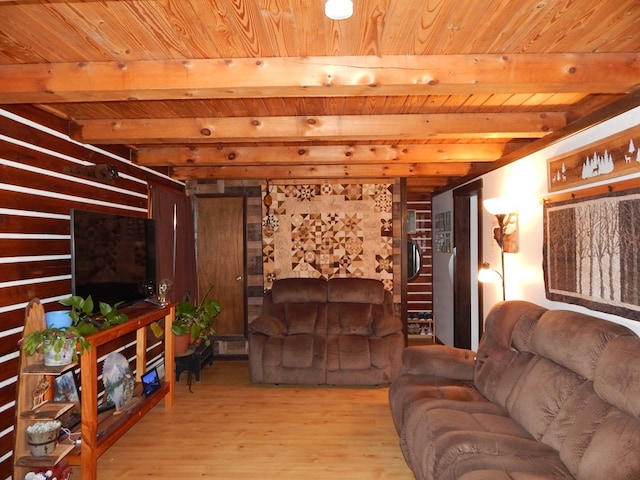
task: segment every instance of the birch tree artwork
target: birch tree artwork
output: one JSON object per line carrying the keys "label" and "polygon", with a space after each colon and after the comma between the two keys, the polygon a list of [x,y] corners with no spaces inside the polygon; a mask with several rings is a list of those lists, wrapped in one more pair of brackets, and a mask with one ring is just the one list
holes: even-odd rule
{"label": "birch tree artwork", "polygon": [[544,214],[544,262],[546,294],[549,299],[582,305],[588,308],[640,320],[640,190],[630,191],[545,205]]}

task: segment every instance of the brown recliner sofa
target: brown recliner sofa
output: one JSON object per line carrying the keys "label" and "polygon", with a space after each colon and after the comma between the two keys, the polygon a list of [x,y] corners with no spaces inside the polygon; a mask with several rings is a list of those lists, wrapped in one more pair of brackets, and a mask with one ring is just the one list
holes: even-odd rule
{"label": "brown recliner sofa", "polygon": [[251,322],[249,328],[249,360],[252,383],[292,384],[371,385],[390,383],[400,370],[404,339],[401,320],[393,315],[392,296],[379,280],[355,278],[335,278],[330,280],[306,278],[290,278],[275,281],[271,290],[265,292],[261,315]]}
{"label": "brown recliner sofa", "polygon": [[390,407],[406,461],[417,479],[504,480],[554,480],[575,478],[581,480],[640,480],[640,339],[626,327],[587,315],[563,310],[548,310],[525,301],[510,301],[497,304],[487,316],[484,334],[477,353],[446,346],[407,347],[403,355],[403,369],[389,388]]}

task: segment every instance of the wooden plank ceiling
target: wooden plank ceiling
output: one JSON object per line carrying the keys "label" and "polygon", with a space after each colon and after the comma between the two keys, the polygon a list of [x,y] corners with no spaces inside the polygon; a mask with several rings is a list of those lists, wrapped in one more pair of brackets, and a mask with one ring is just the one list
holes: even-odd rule
{"label": "wooden plank ceiling", "polygon": [[640,75],[640,0],[354,0],[354,16],[335,22],[323,16],[324,0],[16,0],[0,0],[0,105],[31,104],[69,121],[70,134],[81,142],[130,146],[134,162],[164,170],[177,179],[290,179],[407,177],[410,188],[427,192],[448,186],[518,157],[553,137],[581,126],[611,104],[637,104]]}

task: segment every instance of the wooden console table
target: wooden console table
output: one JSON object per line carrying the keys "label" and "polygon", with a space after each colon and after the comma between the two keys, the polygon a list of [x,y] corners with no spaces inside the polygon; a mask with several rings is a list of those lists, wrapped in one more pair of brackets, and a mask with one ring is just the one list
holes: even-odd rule
{"label": "wooden console table", "polygon": [[[129,321],[103,331],[98,332],[87,337],[92,346],[90,350],[84,352],[80,359],[80,375],[82,388],[81,405],[81,445],[79,459],[69,456],[68,463],[81,465],[81,479],[86,480],[97,480],[97,461],[100,456],[154,406],[164,399],[165,408],[171,408],[174,403],[174,382],[172,373],[174,369],[174,349],[171,325],[175,317],[175,305],[160,307],[150,304],[140,304],[122,311],[129,315]],[[164,343],[165,381],[160,389],[134,407],[116,416],[111,412],[97,416],[97,402],[98,396],[97,385],[98,347],[129,333],[136,331],[136,380],[138,388],[146,366],[147,325],[164,319]]]}
{"label": "wooden console table", "polygon": [[[21,479],[25,473],[34,467],[50,465],[65,460],[71,465],[80,466],[82,480],[97,480],[97,459],[149,411],[163,399],[165,408],[171,408],[174,403],[174,349],[171,325],[175,317],[175,305],[158,306],[146,302],[120,310],[130,316],[127,322],[87,336],[91,349],[84,352],[80,358],[80,374],[82,390],[81,401],[81,446],[59,444],[53,456],[41,457],[29,457],[23,432],[26,425],[34,421],[29,415],[32,393],[42,377],[52,378],[74,365],[60,368],[41,366],[42,355],[28,356],[21,350],[21,363],[17,397],[17,407],[19,411],[16,427],[16,439],[14,451],[14,478]],[[116,416],[111,410],[98,414],[98,359],[99,347],[133,332],[136,332],[136,393],[130,404]],[[147,398],[142,395],[140,381],[147,368],[147,326],[161,320],[164,330],[164,349],[165,379],[160,389]],[[44,311],[38,300],[34,299],[28,306],[25,330],[30,331],[45,328]],[[38,413],[38,418],[57,418],[74,405],[48,402],[40,410],[46,409],[47,416]]]}

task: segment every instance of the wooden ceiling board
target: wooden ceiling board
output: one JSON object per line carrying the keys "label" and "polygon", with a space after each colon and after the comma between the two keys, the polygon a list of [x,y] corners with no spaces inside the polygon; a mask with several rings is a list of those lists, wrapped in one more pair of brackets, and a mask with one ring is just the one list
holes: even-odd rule
{"label": "wooden ceiling board", "polygon": [[[390,171],[372,167],[370,175],[407,175],[409,188],[430,190],[453,185],[463,176],[480,171],[473,163],[474,151],[484,164],[516,159],[518,149],[529,153],[531,142],[543,143],[511,128],[515,123],[499,122],[502,114],[561,115],[567,132],[584,118],[597,118],[596,110],[610,116],[610,105],[624,110],[636,106],[634,91],[640,87],[640,0],[355,0],[353,17],[345,21],[332,21],[323,16],[324,0],[0,0],[0,104],[29,104],[67,120],[77,133],[84,122],[101,121],[115,125],[125,120],[140,125],[175,121],[176,128],[150,143],[144,128],[127,139],[106,135],[100,142],[120,144],[144,151],[145,166],[156,157],[184,178],[228,178],[232,175],[317,178],[354,175],[367,177],[366,165],[352,166],[354,152],[377,147],[388,156],[394,151],[418,152],[426,158],[399,155]],[[235,147],[245,158],[262,159],[262,166],[233,168],[223,165],[193,166],[182,152],[176,157],[189,165],[186,171],[168,157],[178,145],[198,146],[197,135],[177,127],[192,120],[196,126],[210,119],[231,120],[258,119],[269,130],[256,137],[242,127],[217,150],[233,157]],[[313,118],[346,123],[346,128],[335,128],[326,136],[314,137],[281,129]],[[503,131],[468,132],[472,115],[483,115]],[[433,116],[433,122],[425,122],[424,135],[396,115]],[[282,168],[283,163],[296,163],[305,149],[312,148],[313,167]],[[462,157],[429,149],[439,145],[455,145],[470,152]],[[449,134],[431,136],[429,128],[446,114]],[[505,145],[497,159],[480,150],[481,145]],[[436,170],[414,166],[431,161],[440,165]],[[200,144],[206,153],[217,139]],[[449,160],[456,167],[444,168]]]}

